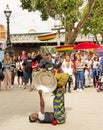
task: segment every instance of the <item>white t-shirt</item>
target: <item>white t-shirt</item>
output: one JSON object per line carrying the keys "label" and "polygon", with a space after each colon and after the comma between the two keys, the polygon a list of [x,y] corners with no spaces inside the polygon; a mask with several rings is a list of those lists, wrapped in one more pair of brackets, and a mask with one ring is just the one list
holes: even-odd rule
{"label": "white t-shirt", "polygon": [[97,61],[93,61],[93,68],[98,68],[98,65],[101,64]]}
{"label": "white t-shirt", "polygon": [[72,66],[73,64],[70,60],[70,64],[68,68],[66,64],[68,63],[64,60],[62,64],[62,68],[63,72],[68,73],[70,75],[74,74],[73,73],[73,69]]}
{"label": "white t-shirt", "polygon": [[23,61],[19,61],[21,62],[16,62],[16,68],[19,69],[21,68],[22,70],[23,66],[22,65]]}
{"label": "white t-shirt", "polygon": [[42,121],[45,119],[45,114],[42,114],[40,111],[38,114],[38,118],[41,122]]}

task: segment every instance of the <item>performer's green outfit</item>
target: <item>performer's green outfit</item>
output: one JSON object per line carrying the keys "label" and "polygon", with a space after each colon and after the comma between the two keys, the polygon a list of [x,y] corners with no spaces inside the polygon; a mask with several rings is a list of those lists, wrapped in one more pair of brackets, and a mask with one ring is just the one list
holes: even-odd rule
{"label": "performer's green outfit", "polygon": [[65,122],[65,118],[66,114],[65,113],[64,98],[64,87],[67,82],[67,81],[69,77],[69,75],[65,73],[60,73],[54,76],[57,78],[58,84],[57,88],[54,93],[55,94],[54,103],[53,101],[54,105],[53,103],[54,109],[54,117],[59,125],[60,124],[61,124]]}

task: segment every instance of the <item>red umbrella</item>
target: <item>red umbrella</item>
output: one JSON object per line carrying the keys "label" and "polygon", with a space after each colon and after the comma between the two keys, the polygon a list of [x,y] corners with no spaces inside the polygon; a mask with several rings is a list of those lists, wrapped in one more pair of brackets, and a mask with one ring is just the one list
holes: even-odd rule
{"label": "red umbrella", "polygon": [[103,46],[98,47],[100,48],[95,48],[94,51],[97,52],[103,52]]}
{"label": "red umbrella", "polygon": [[97,44],[95,44],[91,42],[83,42],[81,43],[80,43],[74,47],[74,50],[82,50],[91,49],[97,48],[101,47]]}

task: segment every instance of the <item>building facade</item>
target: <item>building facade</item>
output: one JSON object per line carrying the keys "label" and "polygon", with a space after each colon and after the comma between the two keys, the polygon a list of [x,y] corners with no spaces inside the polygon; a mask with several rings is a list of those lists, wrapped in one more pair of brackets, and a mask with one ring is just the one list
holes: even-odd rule
{"label": "building facade", "polygon": [[[54,47],[58,45],[58,41],[60,41],[60,45],[64,45],[65,39],[65,32],[61,32],[60,34],[57,34],[55,38],[46,40],[39,40],[38,36],[50,33],[50,32],[39,33],[33,32],[28,32],[30,33],[20,34],[10,34],[10,37],[13,49],[15,55],[21,54],[21,51],[24,50],[27,52],[31,52],[33,51],[37,52],[42,46],[52,46]],[[3,44],[1,45],[6,44],[6,35],[7,35],[5,27],[2,25],[0,25],[0,43]],[[79,34],[76,40],[77,44],[78,42],[89,41],[94,41],[93,36],[91,35],[86,36],[80,35]]]}

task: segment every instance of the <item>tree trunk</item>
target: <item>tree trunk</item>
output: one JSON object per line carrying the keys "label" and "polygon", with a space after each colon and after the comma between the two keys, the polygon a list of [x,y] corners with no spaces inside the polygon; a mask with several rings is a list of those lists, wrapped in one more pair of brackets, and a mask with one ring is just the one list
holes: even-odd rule
{"label": "tree trunk", "polygon": [[103,44],[103,33],[101,33],[101,35],[102,39],[101,44]]}
{"label": "tree trunk", "polygon": [[[67,35],[65,40],[68,40],[68,42],[67,41],[65,41],[65,44],[71,44],[71,43],[74,43],[79,33],[79,34],[85,22],[86,22],[86,20],[88,19],[90,12],[94,5],[96,0],[89,0],[88,5],[87,5],[87,10],[81,20],[79,21],[79,23],[77,24],[77,27],[74,29],[74,32],[71,33],[71,35],[70,35],[70,30],[68,28],[67,31],[68,31],[68,33],[66,32],[66,35],[68,34],[68,36]],[[69,28],[69,27],[68,27]],[[67,38],[68,37],[68,38]]]}
{"label": "tree trunk", "polygon": [[97,37],[97,35],[94,35],[95,37],[96,42],[99,46],[99,41]]}
{"label": "tree trunk", "polygon": [[72,31],[70,27],[71,26],[67,26],[66,28],[65,37],[65,45],[67,45],[67,44],[72,42],[70,41],[72,36]]}

